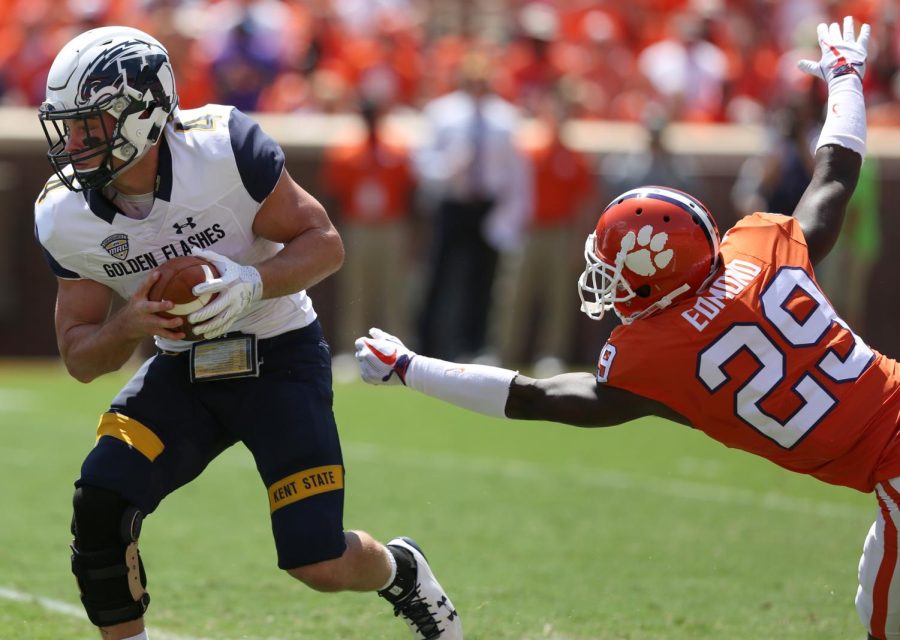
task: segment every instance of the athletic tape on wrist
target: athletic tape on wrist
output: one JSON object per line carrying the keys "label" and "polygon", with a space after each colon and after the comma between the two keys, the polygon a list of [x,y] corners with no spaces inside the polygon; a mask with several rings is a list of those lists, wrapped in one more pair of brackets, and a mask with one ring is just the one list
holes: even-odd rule
{"label": "athletic tape on wrist", "polygon": [[511,383],[519,372],[496,367],[473,364],[459,364],[417,355],[411,361],[406,374],[406,385],[430,396],[485,415],[506,418],[505,409]]}
{"label": "athletic tape on wrist", "polygon": [[866,139],[867,133],[865,103],[860,78],[854,74],[847,74],[833,79],[829,85],[829,92],[826,116],[816,149],[828,144],[835,144],[857,152],[864,158],[866,153]]}

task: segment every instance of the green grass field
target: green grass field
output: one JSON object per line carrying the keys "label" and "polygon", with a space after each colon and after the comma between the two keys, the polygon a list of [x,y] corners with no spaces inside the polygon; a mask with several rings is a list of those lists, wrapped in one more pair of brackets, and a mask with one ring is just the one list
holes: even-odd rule
{"label": "green grass field", "polygon": [[[581,430],[557,425],[505,422],[464,412],[404,389],[371,387],[357,383],[336,385],[336,413],[343,435],[348,491],[344,525],[367,530],[383,541],[400,533],[416,537],[461,613],[469,640],[566,640],[841,639],[865,637],[853,607],[859,551],[874,514],[874,498],[793,475],[671,423],[647,421],[605,430]],[[247,452],[237,446],[225,453],[197,481],[169,498],[145,523],[141,544],[153,600],[147,619],[153,640],[405,639],[409,632],[373,594],[317,594],[277,570],[269,530],[267,497]],[[92,441],[96,420],[127,374],[107,376],[87,386],[74,382],[57,365],[0,364],[0,480],[3,514],[0,523],[0,639],[93,639],[92,627],[78,614],[77,594],[68,559],[71,484]]]}

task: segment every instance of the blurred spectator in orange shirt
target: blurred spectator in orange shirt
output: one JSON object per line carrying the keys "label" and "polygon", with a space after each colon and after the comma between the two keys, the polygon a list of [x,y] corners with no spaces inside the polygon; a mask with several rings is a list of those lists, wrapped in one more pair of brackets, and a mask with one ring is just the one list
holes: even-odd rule
{"label": "blurred spectator in orange shirt", "polygon": [[[730,80],[724,106],[724,119],[732,122],[743,123],[759,123],[765,119],[766,106],[785,86],[779,84],[779,63],[782,52],[777,45],[772,15],[763,17],[755,14],[758,9],[754,6],[743,9],[738,7],[720,14],[714,42],[722,49],[728,62]],[[798,58],[794,57],[790,62],[792,73]],[[798,73],[795,78],[802,79],[802,73]]]}
{"label": "blurred spectator in orange shirt", "polygon": [[0,20],[0,80],[6,104],[37,105],[44,100],[47,74],[58,49],[80,31],[103,24],[105,17],[101,7],[80,9],[76,6],[56,6],[49,0],[21,0],[10,2]]}
{"label": "blurred spectator in orange shirt", "polygon": [[671,36],[649,46],[640,53],[637,63],[641,72],[649,81],[658,100],[672,119],[703,122],[723,120],[724,116],[724,99],[729,73],[728,61],[723,51],[709,40],[707,19],[696,13],[688,11],[671,16]]}
{"label": "blurred spectator in orange shirt", "polygon": [[496,81],[495,92],[530,114],[543,89],[562,81],[570,87],[574,117],[639,121],[648,107],[663,103],[674,121],[759,123],[803,74],[796,69],[796,59],[818,55],[813,26],[849,15],[875,26],[864,86],[875,121],[895,121],[898,103],[891,87],[900,47],[897,0],[565,0],[509,0],[505,3],[452,0],[440,3],[417,0],[0,0],[0,103],[38,105],[43,99],[46,75],[56,51],[74,35],[93,26],[121,24],[140,28],[165,41],[178,75],[181,106],[187,108],[211,102],[234,103],[246,111],[348,113],[354,111],[355,95],[375,90],[391,96],[395,106],[417,108],[456,89],[455,71],[466,53],[478,47],[488,52]]}
{"label": "blurred spectator in orange shirt", "polygon": [[392,326],[409,327],[409,300],[404,296],[410,292],[397,284],[408,281],[407,257],[410,253],[409,221],[411,200],[414,187],[407,148],[397,140],[390,138],[390,130],[380,125],[384,114],[381,103],[363,99],[359,108],[365,127],[365,134],[360,139],[336,146],[326,151],[321,177],[322,186],[336,203],[336,224],[342,235],[346,256],[344,265],[338,276],[337,336],[334,342],[337,354],[352,354],[355,337],[366,333],[371,326]]}
{"label": "blurred spectator in orange shirt", "polygon": [[563,14],[563,33],[567,34],[567,41],[560,44],[561,65],[568,71],[565,81],[574,87],[573,98],[576,102],[573,115],[577,117],[637,120],[646,101],[647,83],[636,70],[636,54],[628,39],[629,33],[623,17],[611,6],[600,7],[591,1],[587,5]]}
{"label": "blurred spectator in orange shirt", "polygon": [[274,113],[289,113],[318,111],[321,107],[317,100],[309,79],[304,75],[295,71],[286,71],[279,74],[272,83],[261,92],[257,103],[260,111]]}
{"label": "blurred spectator in orange shirt", "polygon": [[870,116],[870,126],[895,126],[900,124],[900,9],[895,2],[886,2],[879,15],[873,17],[873,24],[877,25],[876,38],[873,39],[873,51],[871,52],[864,81],[868,107],[872,110]]}
{"label": "blurred spectator in orange shirt", "polygon": [[535,113],[541,98],[565,72],[558,61],[561,44],[557,40],[559,33],[559,16],[555,8],[541,2],[529,2],[516,13],[517,34],[505,48],[501,68],[495,83],[497,93],[522,109],[525,114]]}
{"label": "blurred spectator in orange shirt", "polygon": [[584,233],[580,223],[596,217],[594,179],[591,163],[585,155],[571,148],[562,137],[571,104],[557,92],[545,92],[538,104],[537,125],[530,134],[523,136],[522,146],[533,174],[534,196],[533,214],[522,252],[510,259],[504,277],[510,284],[505,294],[511,294],[510,304],[504,306],[506,315],[501,345],[503,361],[511,366],[522,363],[528,350],[529,336],[536,321],[533,363],[541,370],[541,376],[560,372],[564,364],[561,360],[570,349],[577,295],[571,283],[576,281],[581,265],[581,256],[570,251],[576,238]]}
{"label": "blurred spectator in orange shirt", "polygon": [[179,107],[183,109],[195,108],[220,100],[216,93],[211,71],[211,63],[200,42],[183,29],[193,17],[183,8],[178,0],[154,0],[146,5],[148,12],[139,27],[164,42],[178,81],[176,89],[179,97]]}
{"label": "blurred spectator in orange shirt", "polygon": [[417,3],[410,0],[329,0],[336,17],[340,20],[352,37],[369,36],[375,33],[387,23],[398,23],[416,19]]}
{"label": "blurred spectator in orange shirt", "polygon": [[376,35],[369,37],[359,37],[348,41],[345,50],[346,73],[348,82],[357,88],[359,92],[365,95],[376,94],[393,103],[413,105],[417,97],[422,68],[418,51],[419,44],[413,35],[401,29],[393,29],[391,25],[385,25]]}
{"label": "blurred spectator in orange shirt", "polygon": [[461,34],[445,34],[433,40],[423,53],[423,67],[428,72],[423,74],[419,91],[419,100],[424,104],[456,90],[458,86],[458,70],[464,57],[468,51],[474,48],[487,48],[486,44],[474,40]]}

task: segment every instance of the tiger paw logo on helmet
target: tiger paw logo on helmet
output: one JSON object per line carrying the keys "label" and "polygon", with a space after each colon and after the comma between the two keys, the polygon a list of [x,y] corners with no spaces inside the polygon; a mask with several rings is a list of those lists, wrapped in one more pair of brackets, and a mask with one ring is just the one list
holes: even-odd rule
{"label": "tiger paw logo on helmet", "polygon": [[[652,225],[644,225],[635,235],[634,231],[630,231],[621,239],[621,249],[628,252],[625,259],[625,266],[634,273],[643,276],[653,276],[657,270],[665,268],[671,261],[674,255],[674,250],[665,248],[668,238],[668,234],[664,232],[654,233]],[[641,248],[632,251],[636,245]]]}

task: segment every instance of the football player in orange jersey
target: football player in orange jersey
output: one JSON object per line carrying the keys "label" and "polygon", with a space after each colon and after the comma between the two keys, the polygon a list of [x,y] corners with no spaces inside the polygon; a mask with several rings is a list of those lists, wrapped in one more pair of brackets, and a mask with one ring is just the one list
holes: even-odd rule
{"label": "football player in orange jersey", "polygon": [[818,25],[821,60],[799,62],[800,69],[826,80],[829,89],[828,114],[816,148],[814,176],[792,216],[758,212],[741,220],[721,238],[710,212],[694,197],[673,189],[651,186],[630,190],[609,203],[585,245],[586,269],[578,281],[583,311],[596,320],[612,309],[622,321],[601,350],[596,374],[572,373],[536,380],[502,368],[445,362],[413,353],[398,339],[376,328],[355,343],[363,379],[374,384],[403,384],[450,403],[492,416],[560,422],[585,427],[610,426],[646,416],[657,416],[695,427],[727,445],[760,455],[786,468],[835,484],[875,493],[880,512],[867,537],[860,567],[856,606],[872,640],[900,640],[900,574],[897,570],[900,510],[900,364],[868,347],[836,313],[816,282],[813,267],[834,245],[865,154],[866,122],[862,85],[870,28],[863,24],[857,39],[852,18],[842,24]]}

